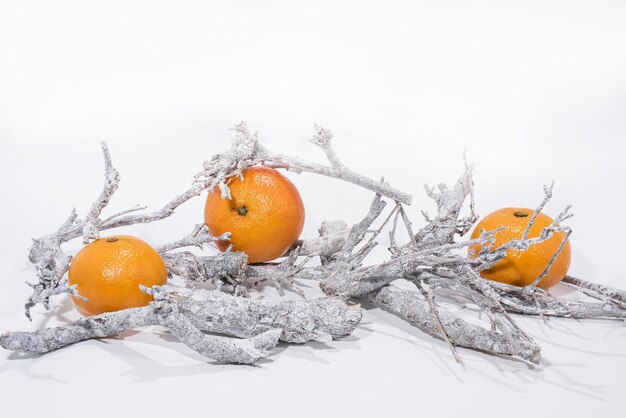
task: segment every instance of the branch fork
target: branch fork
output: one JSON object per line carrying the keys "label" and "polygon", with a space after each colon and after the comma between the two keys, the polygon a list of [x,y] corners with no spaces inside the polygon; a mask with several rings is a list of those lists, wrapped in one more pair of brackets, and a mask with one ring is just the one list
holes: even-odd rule
{"label": "branch fork", "polygon": [[[350,226],[342,221],[324,221],[317,237],[299,240],[281,261],[250,265],[245,254],[231,250],[211,255],[204,254],[206,248],[231,237],[228,233],[214,238],[201,223],[183,238],[157,247],[171,276],[179,276],[186,286],[163,286],[142,289],[155,297],[151,305],[82,318],[74,323],[32,332],[8,332],[0,335],[0,345],[11,350],[42,353],[87,339],[103,337],[144,325],[162,325],[195,351],[218,361],[251,364],[269,355],[277,342],[304,343],[308,341],[327,341],[348,335],[358,326],[363,310],[352,301],[367,301],[388,311],[447,344],[455,360],[462,362],[457,346],[539,363],[542,348],[514,322],[514,314],[552,317],[626,319],[626,291],[567,276],[562,282],[595,299],[596,303],[561,300],[536,287],[549,270],[572,232],[564,222],[571,217],[568,206],[538,237],[529,238],[530,227],[552,197],[553,185],[544,187],[544,199],[536,209],[522,237],[494,248],[496,231],[483,231],[478,239],[460,240],[476,223],[472,164],[465,163],[465,171],[452,188],[444,184],[424,188],[438,210],[433,218],[422,211],[426,223],[416,230],[403,205],[411,205],[412,195],[354,172],[344,165],[332,148],[333,133],[316,125],[311,142],[323,150],[329,165],[309,162],[269,150],[259,142],[258,133],[251,133],[244,121],[236,126],[230,149],[207,160],[189,188],[155,211],[147,213],[142,205],[129,208],[103,219],[101,215],[119,186],[120,174],[114,167],[106,143],[101,144],[105,167],[105,184],[84,219],[79,219],[74,209],[57,231],[34,240],[28,258],[34,263],[38,282],[29,284],[34,290],[24,306],[28,317],[32,307],[41,302],[46,308],[51,297],[65,292],[81,298],[75,287],[68,286],[65,274],[72,260],[60,247],[69,240],[82,237],[84,244],[98,238],[103,230],[159,220],[171,216],[180,205],[206,191],[218,188],[223,198],[230,199],[229,179],[243,176],[245,168],[260,165],[316,174],[339,179],[373,192],[374,198],[362,220]],[[483,280],[479,273],[503,259],[508,250],[524,251],[564,231],[562,243],[543,273],[530,286],[520,288]],[[461,304],[473,304],[490,319],[490,329],[474,325],[443,309],[437,302],[439,292],[452,293]],[[282,297],[286,289],[300,293],[301,300],[265,301],[256,290],[266,282],[274,285]],[[377,244],[379,235],[389,226],[389,258],[377,264],[367,263],[367,257]],[[307,301],[296,279],[316,279],[327,296]],[[479,254],[461,255],[456,250],[480,243]],[[398,223],[408,232],[409,242],[398,244]],[[402,280],[415,289],[409,291],[395,283]],[[193,246],[203,251],[199,256],[186,249]],[[204,332],[218,333],[226,337],[211,336]]]}

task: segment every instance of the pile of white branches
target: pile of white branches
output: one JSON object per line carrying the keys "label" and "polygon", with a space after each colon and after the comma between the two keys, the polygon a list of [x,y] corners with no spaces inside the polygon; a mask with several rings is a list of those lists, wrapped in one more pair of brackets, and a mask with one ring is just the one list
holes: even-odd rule
{"label": "pile of white branches", "polygon": [[[167,285],[141,289],[155,297],[151,305],[88,317],[66,325],[29,332],[6,332],[0,336],[0,346],[22,352],[44,353],[86,339],[109,336],[133,328],[149,325],[163,326],[188,346],[209,358],[225,362],[251,364],[269,355],[278,342],[303,343],[314,340],[327,341],[349,335],[359,324],[362,314],[358,301],[366,301],[389,311],[429,334],[446,342],[456,360],[461,362],[456,346],[540,363],[541,347],[515,323],[514,314],[547,317],[626,319],[626,292],[567,276],[562,282],[595,300],[586,302],[559,299],[536,286],[547,273],[561,250],[561,246],[543,273],[528,287],[515,287],[481,279],[480,273],[505,257],[507,250],[524,251],[562,231],[566,241],[572,231],[563,222],[570,217],[569,206],[535,237],[528,236],[537,215],[551,199],[552,187],[544,187],[545,197],[533,215],[523,237],[495,247],[495,231],[483,231],[477,240],[461,240],[478,219],[474,211],[472,167],[466,164],[464,173],[452,189],[443,184],[425,191],[436,203],[438,213],[433,219],[423,212],[427,224],[415,232],[404,207],[411,204],[411,195],[352,171],[342,163],[331,147],[332,133],[318,126],[312,142],[322,148],[330,165],[315,164],[268,150],[259,143],[257,135],[249,132],[244,122],[236,127],[231,149],[204,162],[202,171],[196,175],[192,187],[174,198],[159,210],[147,213],[144,207],[133,207],[102,219],[101,214],[118,187],[120,176],[114,167],[106,143],[102,144],[105,166],[105,187],[82,220],[74,210],[57,231],[34,240],[28,257],[36,269],[37,283],[28,283],[34,290],[24,306],[30,319],[30,308],[41,302],[47,309],[51,296],[68,293],[81,298],[76,288],[68,285],[66,274],[72,258],[61,249],[63,244],[80,236],[85,244],[99,238],[100,231],[161,220],[172,215],[178,206],[204,192],[219,188],[223,199],[231,198],[227,181],[249,167],[259,165],[333,177],[367,189],[376,194],[362,221],[350,226],[339,220],[322,222],[318,237],[298,241],[280,262],[249,265],[245,254],[230,250],[212,255],[199,255],[179,249],[194,246],[201,249],[217,240],[229,240],[229,233],[213,238],[204,225],[196,225],[191,233],[177,241],[156,247],[166,264],[169,274],[181,278],[185,286]],[[452,295],[458,303],[475,305],[491,321],[489,329],[473,324],[445,310],[435,300],[438,294]],[[377,244],[377,237],[387,228],[389,232],[389,259],[377,264],[366,264],[366,258]],[[299,293],[303,299],[272,302],[258,296],[257,287],[272,283],[282,296],[286,288]],[[296,283],[297,279],[316,279],[327,296],[308,301]],[[397,228],[404,228],[411,239],[403,244],[397,243]],[[482,250],[472,258],[462,249],[479,243]],[[467,205],[470,211],[465,217],[460,214]],[[398,285],[402,280],[411,286]],[[218,337],[215,332],[232,338]]]}

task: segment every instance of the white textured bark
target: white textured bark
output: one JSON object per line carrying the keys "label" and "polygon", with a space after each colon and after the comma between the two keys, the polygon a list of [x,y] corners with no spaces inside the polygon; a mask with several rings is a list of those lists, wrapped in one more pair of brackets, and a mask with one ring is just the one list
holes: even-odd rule
{"label": "white textured bark", "polygon": [[[518,357],[533,363],[539,363],[541,357],[540,348],[537,344],[514,334],[510,335],[490,330],[474,325],[446,312],[439,310],[438,314],[447,336],[453,345],[479,350],[496,354]],[[441,334],[437,326],[427,301],[419,296],[418,292],[402,289],[392,284],[383,287],[365,296],[366,299],[402,318],[429,334],[437,338],[441,338]]]}
{"label": "white textured bark", "polygon": [[[30,332],[10,332],[0,335],[0,345],[5,348],[22,352],[43,353],[91,338],[110,336],[129,329],[151,325],[160,325],[165,327],[184,343],[207,357],[221,361],[250,364],[263,357],[267,356],[279,340],[294,343],[304,343],[308,341],[327,341],[349,335],[359,323],[362,315],[359,305],[349,306],[340,299],[332,298],[323,298],[307,301],[282,301],[274,303],[263,300],[231,296],[219,291],[186,289],[168,285],[142,290],[154,295],[155,301],[149,306],[122,310],[83,318],[71,324]],[[201,330],[240,338],[226,340],[202,334]]]}
{"label": "white textured bark", "polygon": [[[7,332],[0,337],[0,345],[8,349],[41,353],[87,339],[106,336],[143,325],[163,325],[189,346],[208,357],[222,361],[249,364],[267,355],[278,340],[297,343],[313,340],[325,341],[350,334],[361,320],[361,310],[338,299],[359,298],[373,303],[395,314],[429,334],[448,343],[457,359],[456,346],[520,358],[536,364],[541,358],[539,345],[516,324],[512,314],[585,318],[625,319],[626,315],[626,292],[567,276],[563,282],[596,299],[597,303],[560,300],[535,286],[541,276],[531,286],[520,288],[487,281],[480,277],[480,272],[501,260],[509,249],[524,251],[564,230],[567,237],[572,231],[563,223],[571,216],[567,208],[537,237],[529,238],[527,233],[494,249],[494,231],[483,231],[479,239],[468,241],[459,240],[475,223],[472,167],[466,163],[466,170],[452,189],[441,183],[435,188],[426,187],[426,194],[436,202],[437,214],[433,219],[423,212],[427,223],[416,232],[402,204],[411,204],[411,196],[388,185],[356,173],[344,166],[331,147],[332,133],[318,126],[312,142],[322,148],[330,165],[312,163],[271,151],[259,144],[257,134],[251,134],[243,122],[236,127],[231,149],[206,161],[191,187],[154,212],[144,213],[145,207],[133,207],[102,220],[100,216],[119,184],[119,173],[113,166],[106,143],[101,146],[105,162],[105,185],[82,221],[74,211],[56,232],[34,240],[28,258],[35,264],[38,281],[32,284],[33,292],[26,302],[26,315],[37,302],[47,306],[50,296],[66,293],[81,297],[64,279],[72,258],[60,248],[66,241],[82,236],[85,243],[98,238],[100,231],[133,224],[153,222],[171,216],[177,207],[206,190],[219,189],[223,198],[231,198],[227,180],[253,165],[264,165],[336,178],[373,191],[375,196],[363,220],[349,227],[344,221],[325,221],[319,231],[320,237],[298,241],[281,262],[249,265],[245,254],[229,250],[215,255],[196,255],[188,251],[174,251],[191,245],[200,248],[231,236],[212,237],[205,226],[197,225],[190,234],[179,240],[157,247],[166,264],[169,274],[181,277],[189,288],[167,286],[144,289],[156,297],[149,307],[131,309],[84,318],[72,324],[33,332]],[[328,297],[313,300],[269,302],[248,297],[258,282],[271,281],[281,293],[290,288],[301,293],[296,278],[316,279]],[[442,289],[454,292],[462,299],[477,306],[492,321],[490,329],[471,324],[437,306],[435,295]],[[364,264],[367,256],[377,243],[376,238],[391,221],[389,259],[377,264]],[[483,244],[480,253],[473,258],[456,251],[476,243]],[[408,243],[398,246],[396,234],[399,221],[410,235]],[[390,282],[400,279],[414,283],[420,291],[404,290]],[[551,187],[545,187],[545,196],[531,220],[547,205],[553,193]],[[222,339],[206,335],[203,330],[239,338]],[[211,283],[217,290],[195,289],[202,282]],[[320,265],[306,266],[312,257],[319,257]],[[384,216],[387,200],[394,202],[391,210]],[[461,215],[467,205],[469,214]]]}

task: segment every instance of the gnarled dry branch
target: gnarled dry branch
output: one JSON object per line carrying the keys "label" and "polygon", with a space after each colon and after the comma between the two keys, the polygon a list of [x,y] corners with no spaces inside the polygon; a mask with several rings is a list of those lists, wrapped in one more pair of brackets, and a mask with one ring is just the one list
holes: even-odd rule
{"label": "gnarled dry branch", "polygon": [[[331,147],[331,132],[317,126],[312,142],[323,150],[330,165],[308,162],[268,150],[259,143],[257,133],[251,134],[244,122],[235,127],[235,137],[230,149],[205,161],[192,186],[155,212],[143,213],[144,207],[133,207],[101,220],[101,213],[108,204],[119,183],[119,174],[113,166],[105,143],[102,147],[105,163],[105,186],[83,221],[73,212],[57,231],[34,241],[28,258],[36,265],[38,282],[30,285],[35,289],[26,304],[26,312],[37,303],[47,304],[51,296],[62,293],[80,294],[63,279],[72,258],[61,250],[61,244],[82,235],[85,242],[98,238],[100,232],[111,228],[155,221],[170,216],[178,206],[207,190],[219,189],[223,198],[231,199],[228,184],[231,178],[243,175],[245,168],[260,165],[317,174],[340,179],[374,192],[375,196],[364,219],[349,227],[342,221],[325,221],[319,231],[320,237],[298,241],[282,261],[249,266],[245,254],[230,250],[214,255],[197,255],[188,251],[173,251],[190,246],[201,248],[217,240],[230,239],[228,234],[213,238],[204,225],[197,225],[191,233],[179,240],[158,247],[170,274],[181,277],[189,288],[166,286],[145,290],[154,294],[155,300],[149,307],[121,311],[83,319],[73,324],[31,333],[4,333],[0,339],[1,346],[20,351],[43,352],[84,339],[107,335],[142,325],[163,325],[189,346],[209,357],[229,362],[250,363],[266,355],[279,338],[288,342],[324,341],[350,334],[361,318],[361,310],[334,297],[363,299],[394,313],[432,336],[446,340],[457,358],[457,346],[539,362],[541,348],[514,321],[512,314],[582,318],[603,318],[624,319],[626,315],[626,292],[566,276],[564,283],[598,300],[594,302],[560,300],[535,286],[551,268],[552,261],[530,287],[520,288],[487,281],[480,277],[480,272],[493,266],[505,257],[508,250],[523,251],[548,239],[558,232],[565,232],[560,251],[572,231],[563,223],[571,216],[568,207],[536,237],[529,237],[530,226],[552,197],[552,186],[544,187],[544,199],[533,214],[522,237],[494,248],[496,231],[483,231],[478,239],[464,241],[457,238],[468,232],[477,220],[474,208],[473,166],[465,163],[465,171],[452,189],[441,183],[435,188],[426,187],[426,194],[436,202],[437,214],[433,219],[423,212],[427,224],[414,233],[414,225],[402,205],[411,203],[411,196],[390,186],[384,181],[375,181],[348,169]],[[282,294],[284,288],[292,288],[304,296],[295,282],[296,278],[317,279],[325,293],[333,297],[273,303],[249,297],[256,284],[271,281]],[[464,321],[437,305],[435,295],[441,291],[452,292],[463,300],[476,305],[490,320],[491,330]],[[377,238],[390,221],[393,225],[390,232],[390,258],[374,265],[366,265],[366,257],[377,243]],[[396,234],[399,221],[409,234],[409,241],[399,246]],[[420,291],[405,290],[390,282],[403,279],[415,284]],[[215,332],[244,339],[223,340],[205,335],[202,331]],[[480,244],[481,251],[470,256],[463,250],[473,244]],[[206,290],[195,288],[201,282],[211,283],[218,290]],[[385,199],[390,199],[394,204],[385,216]],[[314,256],[319,258],[319,265],[307,265]],[[462,216],[464,206],[469,206],[469,214]]]}
{"label": "gnarled dry branch", "polygon": [[[533,363],[540,363],[540,347],[536,344],[513,335],[508,335],[485,329],[467,322],[445,311],[439,310],[438,314],[441,322],[450,341],[454,345],[483,351],[496,354],[518,357]],[[441,334],[427,301],[419,296],[417,292],[402,289],[392,284],[383,287],[367,295],[366,299],[370,301],[411,323],[425,332],[437,338],[442,338]]]}
{"label": "gnarled dry branch", "polygon": [[[220,361],[249,364],[268,355],[279,339],[286,342],[299,343],[310,341],[327,341],[349,335],[360,322],[361,310],[357,305],[349,306],[339,299],[323,298],[307,301],[283,301],[276,303],[255,299],[230,296],[222,292],[201,289],[195,290],[166,285],[142,289],[148,293],[154,295],[155,301],[146,307],[134,308],[83,318],[71,324],[32,332],[9,332],[0,336],[0,345],[5,348],[25,352],[43,353],[91,338],[110,336],[126,330],[149,325],[160,325],[165,327],[184,343],[205,356]],[[241,338],[224,340],[201,333],[202,330]]]}

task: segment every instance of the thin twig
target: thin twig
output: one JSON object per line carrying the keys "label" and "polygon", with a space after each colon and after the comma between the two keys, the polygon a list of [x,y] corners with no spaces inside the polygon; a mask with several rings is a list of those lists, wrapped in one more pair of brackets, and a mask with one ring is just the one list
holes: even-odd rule
{"label": "thin twig", "polygon": [[528,287],[528,288],[532,289],[536,287],[540,283],[542,279],[546,277],[554,263],[563,250],[565,244],[569,238],[573,230],[568,230],[563,237],[560,244],[555,253],[552,257],[550,261],[544,270]]}
{"label": "thin twig", "polygon": [[443,340],[445,341],[457,363],[462,364],[464,363],[458,354],[456,348],[450,340],[446,331],[441,321],[434,301],[434,297],[430,289],[426,289],[420,282],[415,282],[418,288],[427,300],[432,315],[436,325],[440,333]]}

